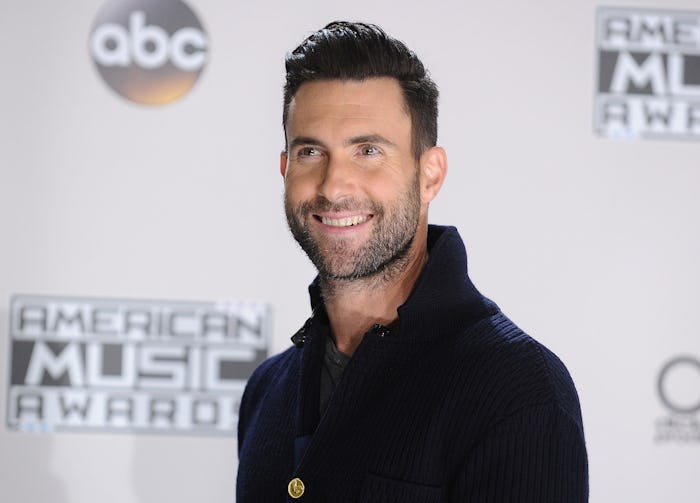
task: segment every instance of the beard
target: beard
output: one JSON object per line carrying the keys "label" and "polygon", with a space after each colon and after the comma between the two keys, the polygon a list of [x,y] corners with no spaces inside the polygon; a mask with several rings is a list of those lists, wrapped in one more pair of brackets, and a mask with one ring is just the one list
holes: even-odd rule
{"label": "beard", "polygon": [[[289,227],[293,236],[318,270],[319,275],[324,282],[343,280],[348,281],[370,278],[380,274],[402,271],[406,264],[408,252],[413,242],[420,220],[420,190],[418,172],[405,190],[392,202],[383,204],[370,199],[345,198],[337,202],[330,201],[322,196],[292,206],[285,192],[285,210]],[[364,242],[355,243],[356,239],[333,236],[313,236],[309,223],[317,213],[367,210],[373,215],[371,221],[373,226],[371,234]]]}

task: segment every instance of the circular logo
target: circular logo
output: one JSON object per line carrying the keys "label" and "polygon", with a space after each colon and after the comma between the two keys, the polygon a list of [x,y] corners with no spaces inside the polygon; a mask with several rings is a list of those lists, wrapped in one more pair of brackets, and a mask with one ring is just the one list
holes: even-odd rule
{"label": "circular logo", "polygon": [[134,102],[152,105],[168,103],[177,99],[190,90],[202,72],[207,59],[208,39],[196,15],[186,4],[179,0],[109,0],[98,12],[89,40],[89,50],[98,71],[104,80],[115,92]]}
{"label": "circular logo", "polygon": [[700,361],[690,356],[681,356],[671,360],[661,369],[657,384],[660,399],[672,412],[690,414],[700,411]]}

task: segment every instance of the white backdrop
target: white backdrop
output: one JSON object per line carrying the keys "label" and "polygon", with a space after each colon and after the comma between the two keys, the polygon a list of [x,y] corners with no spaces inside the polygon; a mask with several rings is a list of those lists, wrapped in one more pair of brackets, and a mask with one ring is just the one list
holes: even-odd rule
{"label": "white backdrop", "polygon": [[[278,158],[283,142],[280,122],[284,56],[310,32],[338,18],[376,22],[417,51],[441,89],[440,143],[447,149],[451,168],[444,189],[431,208],[431,222],[457,225],[466,241],[474,283],[520,326],[555,351],[569,367],[580,393],[590,458],[591,502],[697,503],[700,441],[655,441],[657,420],[670,417],[655,388],[662,365],[678,354],[700,359],[700,145],[694,141],[604,139],[593,132],[593,102],[596,86],[595,1],[392,2],[381,0],[358,0],[340,5],[309,0],[245,3],[189,0],[211,41],[206,68],[190,94],[170,104],[155,107],[132,104],[110,90],[95,69],[86,46],[101,1],[1,1],[0,10],[0,367],[8,369],[8,303],[12,293],[206,301],[233,299],[269,302],[274,308],[273,352],[281,351],[309,313],[306,286],[315,272],[290,237],[283,216]],[[9,502],[232,502],[237,464],[235,438],[72,433],[30,434],[11,431],[0,427],[0,499]],[[693,0],[617,0],[618,7],[697,9]],[[0,409],[6,410],[7,370],[0,372]],[[699,379],[691,372],[683,385],[698,396]]]}

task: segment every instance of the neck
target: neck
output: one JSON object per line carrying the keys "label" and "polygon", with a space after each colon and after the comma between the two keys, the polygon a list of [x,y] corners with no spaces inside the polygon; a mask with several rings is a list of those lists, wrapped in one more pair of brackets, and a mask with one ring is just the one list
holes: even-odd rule
{"label": "neck", "polygon": [[397,309],[406,301],[414,286],[428,259],[427,244],[427,227],[417,234],[407,254],[371,277],[354,280],[331,280],[322,277],[320,284],[326,310],[338,350],[347,355],[352,355],[360,343],[367,330],[374,324],[389,325],[398,319]]}

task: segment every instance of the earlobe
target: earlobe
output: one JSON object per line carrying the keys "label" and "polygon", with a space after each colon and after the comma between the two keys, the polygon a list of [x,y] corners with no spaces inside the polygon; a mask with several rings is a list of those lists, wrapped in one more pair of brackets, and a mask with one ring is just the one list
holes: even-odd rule
{"label": "earlobe", "polygon": [[280,172],[283,178],[285,177],[287,164],[287,155],[285,151],[282,151],[280,155]]}
{"label": "earlobe", "polygon": [[428,203],[436,197],[443,183],[447,173],[447,158],[445,150],[441,147],[435,146],[425,151],[421,157],[420,165],[421,167],[421,198],[423,203]]}

